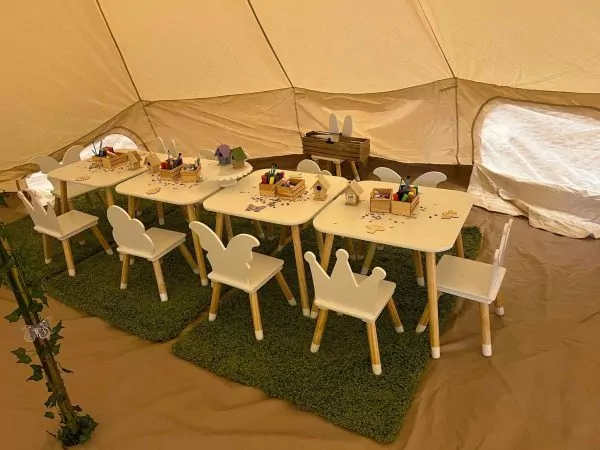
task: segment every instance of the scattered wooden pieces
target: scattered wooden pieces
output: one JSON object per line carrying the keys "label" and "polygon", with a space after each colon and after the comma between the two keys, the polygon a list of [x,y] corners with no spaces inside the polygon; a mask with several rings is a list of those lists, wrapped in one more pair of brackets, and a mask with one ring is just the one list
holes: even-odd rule
{"label": "scattered wooden pieces", "polygon": [[153,187],[146,192],[150,195],[158,193],[161,189],[160,187]]}
{"label": "scattered wooden pieces", "polygon": [[384,231],[385,229],[385,227],[377,224],[372,223],[366,226],[367,233],[373,234],[377,232],[378,231]]}
{"label": "scattered wooden pieces", "polygon": [[459,216],[457,212],[452,210],[449,210],[442,213],[442,219],[447,219],[458,218]]}
{"label": "scattered wooden pieces", "polygon": [[77,181],[84,181],[90,178],[90,175],[87,174],[85,175],[80,176],[74,179]]}

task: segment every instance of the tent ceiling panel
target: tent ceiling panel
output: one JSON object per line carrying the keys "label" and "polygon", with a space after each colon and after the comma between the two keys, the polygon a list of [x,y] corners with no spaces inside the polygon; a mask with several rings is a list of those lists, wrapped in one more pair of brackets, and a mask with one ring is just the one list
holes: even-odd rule
{"label": "tent ceiling panel", "polygon": [[6,150],[0,153],[0,168],[5,169],[28,162],[33,156],[51,153],[98,127],[138,100],[132,85],[96,4],[90,1],[64,0],[58,5],[54,2],[30,2],[16,1],[4,3],[0,20],[0,59],[4,61],[0,75],[0,140]]}
{"label": "tent ceiling panel", "polygon": [[327,129],[330,112],[335,113],[341,125],[345,115],[351,115],[353,120],[354,135],[371,139],[371,155],[409,163],[456,164],[456,123],[455,80],[451,79],[400,91],[366,95],[346,94],[330,94],[298,89],[297,100],[300,127],[303,132]]}
{"label": "tent ceiling panel", "polygon": [[423,7],[444,52],[458,78],[503,86],[540,90],[572,92],[600,92],[600,66],[597,62],[600,45],[600,3],[596,0],[581,0],[574,2],[559,0],[513,0],[497,1],[463,0],[459,9],[455,3],[444,0],[422,0]]}
{"label": "tent ceiling panel", "polygon": [[419,8],[413,0],[396,0],[392,1],[376,0],[369,2],[342,0],[305,0],[301,2],[293,2],[266,0],[251,0],[259,20],[294,86],[323,92],[366,93],[392,91],[453,77]]}
{"label": "tent ceiling panel", "polygon": [[[215,149],[221,142],[234,146],[240,145],[253,157],[277,156],[301,152],[301,144],[295,115],[293,87],[281,90],[214,98],[172,101],[163,101],[148,103],[146,108],[157,134],[167,142],[173,137],[184,155],[195,156],[200,149]],[[161,150],[155,143],[154,150]]]}
{"label": "tent ceiling panel", "polygon": [[291,87],[266,41],[247,3],[239,0],[200,1],[194,0],[175,0],[149,3],[142,0],[100,0],[101,5],[142,98],[146,100],[158,100],[203,98],[263,91]]}

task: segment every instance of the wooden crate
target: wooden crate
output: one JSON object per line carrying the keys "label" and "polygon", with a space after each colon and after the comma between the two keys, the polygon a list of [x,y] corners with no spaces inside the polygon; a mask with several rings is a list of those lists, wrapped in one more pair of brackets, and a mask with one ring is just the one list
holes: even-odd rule
{"label": "wooden crate", "polygon": [[279,180],[279,181],[273,184],[267,184],[259,183],[259,194],[262,196],[273,196],[273,197],[277,195],[277,190],[282,181],[283,180]]}
{"label": "wooden crate", "polygon": [[[392,196],[393,194],[392,189],[386,188],[378,188],[372,190],[370,197],[370,211],[373,212],[389,213],[391,210]],[[375,198],[375,193],[387,194],[390,198]]]}
{"label": "wooden crate", "polygon": [[170,180],[175,180],[179,178],[183,167],[183,164],[180,165],[170,170],[162,169],[159,170],[159,175],[161,179]]}
{"label": "wooden crate", "polygon": [[201,167],[200,166],[195,170],[181,170],[180,174],[182,183],[183,182],[196,182],[198,179],[200,175],[201,171]]}
{"label": "wooden crate", "polygon": [[277,188],[276,195],[283,198],[292,198],[294,199],[300,196],[304,193],[306,189],[306,185],[304,180],[300,178],[291,178],[287,180],[294,185],[290,187],[286,187],[282,185]]}
{"label": "wooden crate", "polygon": [[113,169],[127,162],[128,161],[128,157],[126,153],[117,152],[113,155],[105,156],[104,157],[92,156],[92,162],[94,166],[98,167],[102,167],[108,169]]}
{"label": "wooden crate", "polygon": [[416,195],[411,202],[393,201],[391,203],[391,213],[393,214],[407,216],[411,216],[416,208],[418,207],[420,200],[420,196]]}
{"label": "wooden crate", "polygon": [[370,140],[365,138],[347,137],[339,135],[336,142],[328,143],[326,139],[322,139],[311,136],[306,136],[302,137],[303,153],[311,155],[340,159],[348,161],[366,162],[370,155]]}

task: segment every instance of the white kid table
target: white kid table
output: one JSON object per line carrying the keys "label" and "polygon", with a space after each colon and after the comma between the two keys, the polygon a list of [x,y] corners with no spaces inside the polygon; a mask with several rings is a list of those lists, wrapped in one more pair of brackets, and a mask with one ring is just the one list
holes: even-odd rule
{"label": "white kid table", "polygon": [[[156,202],[160,217],[162,217],[162,204],[167,203],[184,207],[189,223],[198,219],[195,205],[199,204],[207,198],[217,192],[220,188],[217,182],[203,179],[201,174],[201,181],[185,183],[178,180],[174,181],[161,179],[158,173],[152,173],[148,171],[116,186],[116,193],[128,196],[128,211],[131,218],[135,216],[135,198],[146,199]],[[207,274],[201,244],[197,235],[192,233],[197,262],[202,285],[208,285]],[[191,157],[184,157],[184,163],[192,163],[196,159]],[[201,160],[202,172],[208,160]],[[157,154],[162,161],[167,155]]]}
{"label": "white kid table", "polygon": [[[140,168],[133,170],[129,170],[127,163],[111,170],[93,166],[91,160],[83,160],[72,164],[66,165],[51,171],[47,174],[49,178],[52,178],[60,181],[62,213],[69,212],[67,183],[74,183],[95,188],[104,188],[108,206],[114,205],[114,200],[111,188],[122,182],[141,174],[148,170],[143,164]],[[143,158],[145,153],[140,152]]]}
{"label": "white kid table", "polygon": [[239,181],[234,186],[223,189],[214,195],[205,200],[203,205],[206,210],[217,212],[216,233],[220,238],[222,234],[224,216],[234,216],[291,228],[300,290],[300,296],[303,313],[307,317],[310,312],[300,231],[300,226],[310,221],[348,186],[348,181],[344,178],[332,176],[325,176],[330,183],[327,198],[321,201],[312,199],[312,185],[316,179],[316,174],[300,173],[293,171],[285,171],[285,176],[290,177],[299,175],[305,180],[306,188],[305,194],[296,200],[279,199],[275,197],[260,196],[258,187],[261,177],[268,169],[256,171]]}
{"label": "white kid table", "polygon": [[[472,198],[468,193],[457,191],[433,188],[419,187],[420,203],[412,218],[386,213],[369,213],[369,200],[371,192],[374,188],[391,188],[394,193],[398,188],[398,184],[375,181],[363,181],[359,183],[364,190],[359,204],[354,206],[346,205],[344,196],[334,200],[317,216],[313,223],[316,230],[326,234],[321,260],[322,267],[327,271],[332,248],[334,235],[390,246],[414,250],[426,253],[426,265],[428,302],[430,314],[430,340],[432,357],[436,359],[440,357],[440,353],[436,273],[436,253],[448,250],[456,243],[458,256],[463,256],[461,230],[473,204]],[[456,212],[458,218],[442,219],[442,213],[450,210]],[[384,229],[371,233],[375,228],[370,225],[383,227]]]}

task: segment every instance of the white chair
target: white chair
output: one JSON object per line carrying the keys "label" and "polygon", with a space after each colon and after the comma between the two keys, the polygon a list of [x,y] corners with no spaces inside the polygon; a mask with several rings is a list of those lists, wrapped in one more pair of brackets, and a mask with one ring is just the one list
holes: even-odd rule
{"label": "white chair", "polygon": [[213,150],[208,149],[204,149],[199,151],[199,154],[202,159],[215,160],[216,160],[215,153],[214,155],[215,151]]}
{"label": "white chair", "polygon": [[195,274],[198,274],[197,265],[185,244],[186,234],[159,228],[152,228],[145,230],[143,223],[137,219],[132,219],[126,211],[117,205],[111,205],[107,212],[108,219],[113,229],[113,237],[118,246],[117,250],[123,257],[120,289],[126,289],[127,287],[130,257],[139,257],[152,262],[161,302],[168,301],[168,296],[161,266],[161,258],[178,247],[187,262]]}
{"label": "white chair", "polygon": [[[67,187],[69,206],[70,209],[75,209],[72,200],[85,194],[91,204],[93,201],[90,194],[97,188],[87,186],[77,183],[71,183],[67,183]],[[37,164],[40,168],[41,172],[46,175],[51,171],[62,166],[61,164],[52,157],[45,155],[41,155],[32,159],[32,163]],[[49,182],[52,184],[53,188],[51,192],[55,199],[55,209],[60,212],[60,202],[61,196],[60,183],[55,179],[48,177]]]}
{"label": "white chair", "polygon": [[[504,308],[500,288],[506,272],[503,266],[510,230],[513,222],[512,218],[505,224],[499,248],[495,252],[492,265],[485,263],[448,255],[442,257],[436,268],[436,275],[438,298],[442,292],[479,302],[480,316],[482,331],[482,354],[487,357],[492,355],[491,335],[489,319],[489,305],[494,301],[496,314],[500,316],[504,315]],[[416,328],[417,333],[424,332],[429,320],[429,309],[427,305]]]}
{"label": "white chair", "polygon": [[430,187],[434,188],[438,186],[438,184],[447,180],[446,175],[440,172],[435,171],[431,171],[423,174],[416,178],[411,184],[417,186]]}
{"label": "white chair", "polygon": [[63,157],[62,165],[67,165],[75,163],[81,160],[81,153],[84,148],[82,145],[75,145],[67,149]]}
{"label": "white chair", "polygon": [[315,174],[320,174],[329,176],[333,175],[327,170],[321,170],[319,166],[315,161],[308,159],[304,159],[298,163],[296,170],[297,172],[301,172]]}
{"label": "white chair", "polygon": [[386,305],[397,333],[404,331],[392,296],[396,286],[393,282],[383,280],[386,275],[384,270],[378,267],[373,269],[372,274],[368,277],[353,273],[348,261],[349,255],[345,249],[339,249],[336,253],[337,260],[330,278],[317,261],[316,256],[311,252],[305,252],[305,258],[310,267],[315,291],[315,304],[319,309],[319,313],[311,347],[311,352],[316,353],[319,349],[329,310],[363,320],[366,324],[373,373],[378,375],[382,372],[375,322]]}
{"label": "white chair", "polygon": [[373,171],[373,175],[377,176],[381,180],[379,181],[386,182],[397,183],[399,184],[403,182],[402,177],[398,173],[391,169],[386,167],[378,167]]}
{"label": "white chair", "polygon": [[61,241],[65,257],[69,275],[74,277],[76,274],[75,266],[69,239],[74,236],[86,230],[91,229],[93,233],[100,243],[108,255],[113,254],[112,250],[100,231],[97,226],[99,218],[73,209],[68,212],[57,217],[52,207],[44,208],[41,204],[39,200],[35,195],[31,195],[32,202],[25,196],[23,192],[19,191],[18,195],[25,206],[30,216],[34,223],[34,230],[42,234],[44,255],[46,265],[51,262],[51,252],[52,246],[49,238],[53,237]]}
{"label": "white chair", "polygon": [[214,321],[217,316],[218,305],[222,284],[244,291],[249,294],[251,311],[256,340],[263,340],[263,330],[257,291],[271,279],[275,277],[289,304],[296,306],[296,302],[286,281],[281,272],[284,262],[283,260],[257,253],[252,252],[252,248],[257,247],[260,243],[256,237],[246,234],[234,235],[226,248],[216,234],[206,225],[197,221],[192,221],[189,226],[192,231],[198,235],[203,246],[207,251],[207,258],[211,265],[212,270],[207,277],[213,281],[213,288],[209,316],[209,321]]}

